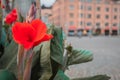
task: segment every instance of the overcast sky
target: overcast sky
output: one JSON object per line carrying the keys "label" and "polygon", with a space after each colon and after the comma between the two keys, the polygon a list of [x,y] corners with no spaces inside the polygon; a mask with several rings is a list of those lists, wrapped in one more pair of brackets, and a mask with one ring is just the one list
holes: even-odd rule
{"label": "overcast sky", "polygon": [[56,0],[41,0],[41,4],[43,4],[47,6],[51,6],[55,1]]}

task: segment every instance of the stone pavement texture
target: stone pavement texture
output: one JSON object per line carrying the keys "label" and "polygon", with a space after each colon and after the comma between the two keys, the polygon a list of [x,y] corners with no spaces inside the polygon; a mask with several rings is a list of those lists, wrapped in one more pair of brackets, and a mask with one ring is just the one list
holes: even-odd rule
{"label": "stone pavement texture", "polygon": [[80,49],[84,49],[89,50],[93,52],[94,57],[93,61],[86,63],[79,64],[70,66],[69,68],[70,69],[66,71],[66,74],[71,78],[75,78],[92,76],[100,74],[106,74],[111,77],[111,80],[120,80],[120,37],[109,37],[102,36],[98,37],[91,37],[93,38],[88,37],[84,37],[80,38],[76,37],[67,37],[67,41],[72,44],[74,48]]}

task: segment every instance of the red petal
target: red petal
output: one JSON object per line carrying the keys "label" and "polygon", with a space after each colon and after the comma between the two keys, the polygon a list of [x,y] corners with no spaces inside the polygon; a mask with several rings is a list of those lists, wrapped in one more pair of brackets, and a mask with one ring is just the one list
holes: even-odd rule
{"label": "red petal", "polygon": [[44,41],[47,41],[53,38],[53,35],[45,34],[45,36],[40,40],[35,42],[34,45],[34,46],[38,46],[37,45]]}
{"label": "red petal", "polygon": [[34,42],[34,38],[36,34],[36,33],[33,27],[28,23],[24,23],[16,22],[12,28],[13,37],[16,42],[23,45],[26,49],[28,49],[32,47]]}
{"label": "red petal", "polygon": [[12,12],[9,13],[6,17],[6,22],[7,24],[11,24],[15,21],[17,20],[17,13],[16,9],[13,9]]}
{"label": "red petal", "polygon": [[13,8],[12,13],[17,13],[17,11],[18,10],[14,9]]}
{"label": "red petal", "polygon": [[37,34],[34,41],[36,42],[37,41],[41,40],[45,35],[47,31],[47,27],[46,26],[41,20],[37,19],[35,21],[34,19],[31,23],[34,29],[36,30]]}

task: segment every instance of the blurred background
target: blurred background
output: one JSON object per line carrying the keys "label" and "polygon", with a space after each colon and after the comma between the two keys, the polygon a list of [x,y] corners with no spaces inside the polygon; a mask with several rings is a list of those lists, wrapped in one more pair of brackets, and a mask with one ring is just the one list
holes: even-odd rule
{"label": "blurred background", "polygon": [[62,27],[67,37],[67,41],[72,44],[75,48],[89,50],[93,52],[94,58],[92,62],[71,66],[69,68],[66,72],[67,75],[72,78],[82,77],[91,76],[98,74],[106,74],[110,76],[111,76],[111,80],[120,80],[120,48],[119,50],[120,46],[120,1],[118,0],[49,0],[49,2],[42,0],[44,1],[41,0],[41,14],[42,20],[48,24],[54,24],[59,27]]}

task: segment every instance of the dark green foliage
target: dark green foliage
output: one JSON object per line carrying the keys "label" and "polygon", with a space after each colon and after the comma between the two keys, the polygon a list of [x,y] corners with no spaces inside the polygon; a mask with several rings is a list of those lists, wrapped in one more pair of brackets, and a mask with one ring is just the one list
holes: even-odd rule
{"label": "dark green foliage", "polygon": [[62,29],[60,28],[54,28],[52,33],[54,37],[51,41],[50,47],[51,53],[51,55],[50,55],[52,59],[61,65],[63,65],[63,55],[64,51],[63,38]]}
{"label": "dark green foliage", "polygon": [[16,75],[17,73],[17,61],[16,57],[17,53],[17,45],[13,40],[6,48],[5,46],[5,51],[3,56],[1,57],[0,62],[0,69],[6,69],[10,70],[10,71],[15,73]]}
{"label": "dark green foliage", "polygon": [[1,43],[0,46],[0,59],[1,57],[4,53],[4,47]]}
{"label": "dark green foliage", "polygon": [[15,76],[12,72],[10,72],[7,70],[0,70],[0,80],[17,80]]}
{"label": "dark green foliage", "polygon": [[52,80],[70,80],[69,77],[66,76],[62,70],[58,70],[58,71],[54,79]]}
{"label": "dark green foliage", "polygon": [[22,13],[19,13],[19,21],[22,22],[24,21],[24,17],[20,14]]}
{"label": "dark green foliage", "polygon": [[57,62],[52,59],[51,58],[51,62],[52,66],[51,64],[52,68],[52,77],[51,75],[50,80],[53,80],[57,74],[59,69],[59,65],[60,66]]}
{"label": "dark green foliage", "polygon": [[91,52],[87,50],[81,50],[83,49],[79,50],[72,50],[70,57],[68,57],[68,65],[71,65],[78,64],[91,61],[93,59],[93,55],[92,52]]}
{"label": "dark green foliage", "polygon": [[73,79],[71,80],[109,80],[111,78],[109,76],[105,75],[96,75],[96,76],[85,78]]}
{"label": "dark green foliage", "polygon": [[42,72],[42,68],[40,64],[40,60],[39,62],[40,58],[40,54],[39,53],[41,52],[37,51],[33,58],[33,61],[31,73],[31,80],[38,80],[39,78],[40,76],[41,78],[41,74],[44,72]]}

